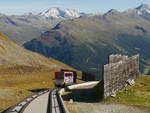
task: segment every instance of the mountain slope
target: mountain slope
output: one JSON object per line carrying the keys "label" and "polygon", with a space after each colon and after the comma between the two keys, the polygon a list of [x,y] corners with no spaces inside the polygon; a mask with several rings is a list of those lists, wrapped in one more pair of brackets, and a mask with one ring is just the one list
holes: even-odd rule
{"label": "mountain slope", "polygon": [[128,10],[129,11],[124,11],[128,14],[129,14],[133,15],[136,14],[140,16],[145,19],[149,20],[150,22],[150,6],[146,4],[142,4],[136,8]]}
{"label": "mountain slope", "polygon": [[81,14],[77,12],[74,10],[69,9],[63,10],[59,8],[51,8],[45,12],[43,12],[39,14],[32,14],[32,13],[21,15],[15,15],[7,16],[9,15],[0,14],[0,32],[1,32],[8,36],[12,40],[16,43],[20,45],[21,45],[26,42],[30,40],[40,36],[40,34],[48,30],[53,27],[58,23],[63,20],[76,18],[80,17]]}
{"label": "mountain slope", "polygon": [[53,76],[55,71],[57,70],[57,71],[63,68],[66,69],[72,69],[72,68],[62,63],[51,58],[47,58],[43,56],[33,52],[24,49],[16,44],[7,37],[1,33],[0,34],[0,112],[10,107],[11,106],[16,104],[23,100],[27,97],[34,93],[34,91],[40,91],[44,89],[54,88]]}
{"label": "mountain slope", "polygon": [[12,40],[16,43],[20,45],[21,45],[27,41],[29,41],[34,38],[40,36],[41,33],[47,30],[53,26],[53,21],[49,21],[41,18],[35,15],[30,15],[14,16],[16,15],[11,16],[3,15],[1,13],[0,18],[0,32],[4,33],[6,35]]}
{"label": "mountain slope", "polygon": [[36,53],[31,52],[22,48],[14,43],[12,41],[2,34],[0,34],[0,66],[3,67],[7,66],[11,66],[11,65],[15,67],[16,66],[21,66],[34,68],[34,67],[38,69],[38,68],[40,69],[45,68],[49,70],[49,69],[52,70],[56,69],[57,70],[61,68],[68,68],[66,67],[70,68],[70,67],[62,63],[50,58],[47,58],[43,56]]}
{"label": "mountain slope", "polygon": [[128,13],[122,13],[114,10],[110,10],[107,14],[97,16],[83,17],[77,19],[65,21],[61,22],[57,25],[51,30],[44,33],[38,38],[24,44],[24,47],[30,50],[38,52],[46,56],[54,58],[72,66],[76,68],[99,76],[102,71],[103,65],[107,63],[108,55],[115,53],[130,55],[141,53],[141,71],[145,73],[150,73],[150,67],[149,69],[150,61],[149,63],[150,54],[148,53],[150,45],[150,22],[146,19],[137,14],[132,15]]}

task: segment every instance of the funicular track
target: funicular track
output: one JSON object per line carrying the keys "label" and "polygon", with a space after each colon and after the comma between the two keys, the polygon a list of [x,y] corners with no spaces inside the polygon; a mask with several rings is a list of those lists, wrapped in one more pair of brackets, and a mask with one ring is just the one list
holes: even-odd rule
{"label": "funicular track", "polygon": [[[16,105],[11,107],[3,112],[1,113],[39,113],[37,112],[44,113],[70,113],[67,108],[66,105],[65,105],[61,95],[62,95],[63,92],[65,92],[65,88],[58,88],[51,90],[51,89],[40,92],[33,95],[27,98],[21,102]],[[90,85],[99,83],[99,81],[95,81],[93,82],[89,82],[77,84],[72,85],[67,87],[67,89],[71,90],[72,89],[79,87],[87,86]],[[41,102],[45,104],[43,107],[43,104],[39,104],[39,102]],[[31,107],[31,106],[33,103],[37,103],[35,105]],[[36,111],[36,112],[34,111],[35,109]],[[43,95],[48,95],[46,96]],[[42,112],[41,110],[42,108]],[[27,110],[28,109],[30,110]]]}
{"label": "funicular track", "polygon": [[48,109],[49,113],[69,113],[65,107],[64,103],[63,102],[62,98],[60,94],[60,91],[63,89],[57,88],[53,90],[52,90],[50,94],[50,101],[51,105],[50,103],[50,108],[49,111]]}

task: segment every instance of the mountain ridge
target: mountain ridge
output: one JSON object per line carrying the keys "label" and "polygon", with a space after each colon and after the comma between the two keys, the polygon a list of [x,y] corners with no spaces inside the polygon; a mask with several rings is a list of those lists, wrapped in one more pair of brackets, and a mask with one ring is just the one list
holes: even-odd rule
{"label": "mountain ridge", "polygon": [[64,9],[64,10],[57,7],[52,7],[54,8],[51,8],[44,12],[39,13],[39,16],[44,16],[48,18],[58,19],[59,18],[63,19],[68,18],[79,18],[81,15],[82,14],[77,12],[77,11],[70,9]]}
{"label": "mountain ridge", "polygon": [[78,69],[99,76],[102,71],[103,65],[107,63],[107,58],[110,54],[114,54],[119,53],[127,55],[133,55],[139,53],[141,54],[141,72],[146,73],[150,72],[148,59],[150,56],[147,52],[150,44],[150,21],[137,14],[133,15],[128,14],[124,13],[120,13],[116,12],[118,13],[113,13],[105,15],[98,15],[86,17],[82,17],[75,19],[71,20],[63,21],[58,24],[52,29],[44,33],[39,37],[31,41],[24,44],[24,47],[28,49],[42,54],[48,57],[54,58]]}
{"label": "mountain ridge", "polygon": [[[59,22],[72,19],[81,18],[85,17],[86,18],[94,16],[99,16],[99,15],[103,16],[107,14],[107,16],[111,14],[109,13],[114,13],[116,14],[116,16],[124,15],[131,16],[137,18],[139,18],[139,15],[138,16],[137,9],[140,11],[142,7],[142,15],[140,15],[140,17],[141,17],[150,21],[150,14],[146,11],[150,11],[146,9],[149,7],[142,5],[138,7],[124,12],[122,12],[115,10],[115,11],[113,10],[109,12],[102,14],[89,14],[83,13],[69,9],[54,8],[50,8],[49,10],[41,12],[42,13],[30,13],[22,15],[12,15],[0,14],[0,32],[4,33],[6,35],[11,38],[11,40],[15,41],[18,45],[22,45],[28,41],[29,41],[40,36],[41,34],[51,29],[56,26]],[[62,14],[63,15],[59,14],[59,10],[58,13],[58,15],[56,15],[57,13],[51,16],[49,15],[45,16],[41,16],[47,13],[46,12],[49,14],[50,9],[59,9]],[[58,18],[53,18],[56,16]],[[113,15],[115,14],[112,14]]]}
{"label": "mountain ridge", "polygon": [[12,15],[0,14],[0,32],[4,33],[6,35],[12,39],[10,40],[12,40],[19,45],[23,45],[22,44],[35,38],[40,36],[40,34],[52,28],[58,23],[63,20],[70,19],[78,18],[81,15],[75,11],[70,9],[63,10],[61,9],[59,10],[65,14],[61,15],[60,16],[59,13],[57,18],[53,18],[58,15],[53,14],[55,15],[42,16],[47,12],[43,12],[43,15],[39,14],[40,13],[36,14],[30,13],[22,15]]}
{"label": "mountain ridge", "polygon": [[35,68],[33,67],[38,68],[44,69],[44,68],[49,70],[49,69],[51,70],[65,68],[72,68],[62,63],[51,58],[47,58],[37,53],[32,52],[25,49],[19,46],[12,41],[7,37],[4,34],[0,33],[0,54],[1,52],[0,57],[0,66],[4,67],[7,66],[21,66]]}

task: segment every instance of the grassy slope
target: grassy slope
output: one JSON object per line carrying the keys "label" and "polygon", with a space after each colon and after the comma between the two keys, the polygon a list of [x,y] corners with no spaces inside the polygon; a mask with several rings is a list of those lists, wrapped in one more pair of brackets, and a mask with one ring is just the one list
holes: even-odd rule
{"label": "grassy slope", "polygon": [[[33,93],[32,90],[52,88],[54,88],[53,77],[54,71],[58,70],[57,69],[53,70],[47,70],[47,69],[40,71],[31,71],[31,69],[33,70],[33,68],[29,67],[25,69],[24,66],[16,66],[18,67],[12,66],[14,67],[6,66],[2,66],[4,67],[0,67],[1,70],[0,75],[0,111],[4,110],[9,107],[17,103]],[[1,91],[4,92],[6,94],[1,95]],[[5,90],[9,90],[6,93],[5,92]]]}
{"label": "grassy slope", "polygon": [[[59,69],[48,71],[38,72],[34,72],[30,73],[30,69],[28,73],[26,69],[26,72],[20,73],[20,71],[16,71],[16,68],[13,72],[11,69],[9,73],[7,70],[7,74],[5,71],[4,74],[0,73],[0,105],[0,111],[2,111],[11,106],[17,103],[26,97],[32,94],[31,90],[44,89],[50,88],[54,88],[53,75],[54,77],[54,71],[58,70]],[[8,90],[5,95],[1,95],[1,91],[5,92],[3,91]]]}
{"label": "grassy slope", "polygon": [[55,69],[66,68],[73,69],[73,68],[63,63],[58,61],[51,58],[47,58],[41,55],[27,50],[17,45],[7,37],[1,33],[0,34],[0,54],[1,52],[0,57],[0,66],[3,67],[6,65],[7,68],[7,65],[15,66],[19,65],[20,66],[25,66],[38,68],[42,67],[40,68],[55,70]]}
{"label": "grassy slope", "polygon": [[132,86],[129,86],[121,91],[122,92],[119,92],[115,98],[111,97],[107,98],[109,99],[104,100],[105,103],[113,103],[122,104],[129,105],[145,107],[150,107],[150,76],[142,75],[144,76],[140,76],[136,81],[136,84]]}
{"label": "grassy slope", "polygon": [[1,112],[7,108],[19,102],[28,96],[30,96],[32,93],[26,90],[16,89],[8,89],[4,88],[6,89],[0,88],[0,112]]}
{"label": "grassy slope", "polygon": [[75,70],[74,69],[62,63],[51,58],[47,58],[35,53],[26,50],[22,48],[15,44],[4,35],[0,33],[0,54],[1,52],[0,56],[0,112],[13,105],[19,102],[20,101],[33,93],[31,90],[44,89],[49,88],[53,88],[54,86],[53,80],[54,72],[59,70],[62,68],[71,69]]}

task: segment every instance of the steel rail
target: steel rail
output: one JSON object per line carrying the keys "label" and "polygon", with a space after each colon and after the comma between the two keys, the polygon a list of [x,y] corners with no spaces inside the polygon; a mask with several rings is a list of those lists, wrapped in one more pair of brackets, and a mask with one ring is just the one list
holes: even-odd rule
{"label": "steel rail", "polygon": [[60,91],[63,89],[58,88],[56,89],[54,89],[51,93],[51,101],[50,112],[47,113],[69,113],[65,106],[62,98],[60,94]]}

